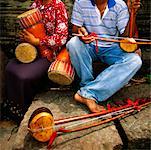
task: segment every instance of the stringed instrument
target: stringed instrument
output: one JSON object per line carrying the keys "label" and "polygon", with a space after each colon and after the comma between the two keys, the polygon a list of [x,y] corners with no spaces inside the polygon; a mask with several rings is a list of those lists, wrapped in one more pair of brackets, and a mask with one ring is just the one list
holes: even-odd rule
{"label": "stringed instrument", "polygon": [[[132,39],[126,38],[127,39],[122,39],[120,43],[120,46],[124,51],[129,52],[133,52],[138,49],[138,44],[135,44],[136,41],[131,37],[139,38],[138,37],[138,32],[136,24],[135,23],[135,27],[134,25],[135,19],[134,21],[135,17],[134,11],[135,11],[133,7],[132,6],[130,15],[129,30],[129,37]],[[127,6],[129,2],[131,4],[132,4],[131,0],[127,0]],[[129,41],[133,43],[126,43],[127,42],[129,42]],[[125,41],[125,43],[124,42],[122,41]]]}

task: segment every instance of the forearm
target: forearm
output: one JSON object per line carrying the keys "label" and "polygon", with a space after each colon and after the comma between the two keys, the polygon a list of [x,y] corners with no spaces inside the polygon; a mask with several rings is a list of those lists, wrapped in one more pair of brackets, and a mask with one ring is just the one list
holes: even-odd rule
{"label": "forearm", "polygon": [[[133,37],[135,33],[134,34],[134,30],[136,26],[136,14],[134,14],[133,17],[133,22],[131,19],[131,16],[128,23],[123,34],[121,36],[129,37],[130,35],[130,30],[132,30],[132,37]],[[129,24],[131,24],[131,20],[132,22],[132,26]]]}
{"label": "forearm", "polygon": [[78,29],[81,27],[74,25],[72,27],[72,33],[78,33]]}

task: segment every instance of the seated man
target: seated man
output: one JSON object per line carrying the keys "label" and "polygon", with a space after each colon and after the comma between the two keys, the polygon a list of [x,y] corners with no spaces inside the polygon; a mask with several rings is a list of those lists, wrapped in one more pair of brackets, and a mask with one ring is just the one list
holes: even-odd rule
{"label": "seated man", "polygon": [[[94,32],[98,37],[109,36],[117,36],[121,35],[124,36],[128,36],[129,26],[129,13],[132,7],[133,7],[135,15],[133,19],[135,20],[136,13],[141,4],[139,0],[135,0],[131,3],[128,3],[128,8],[123,0],[76,0],[74,4],[71,22],[72,22],[73,26],[73,33],[81,34],[81,37],[74,36],[67,44],[67,49],[69,50],[70,56],[71,61],[78,75],[81,80],[80,84],[80,88],[75,95],[75,100],[88,106],[91,112],[100,112],[103,108],[97,103],[104,101],[110,97],[121,88],[128,83],[128,82],[135,74],[141,67],[142,63],[140,56],[136,53],[127,53],[121,49],[118,43],[111,42],[107,42],[99,40],[96,46],[96,44],[94,36],[89,36]],[[92,62],[96,60],[109,64],[109,66],[94,79],[93,73]]]}

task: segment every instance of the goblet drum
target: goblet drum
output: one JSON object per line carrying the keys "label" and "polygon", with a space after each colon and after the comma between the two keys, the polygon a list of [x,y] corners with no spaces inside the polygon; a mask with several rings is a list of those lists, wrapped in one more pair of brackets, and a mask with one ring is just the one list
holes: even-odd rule
{"label": "goblet drum", "polygon": [[49,79],[58,84],[63,85],[69,85],[73,82],[75,73],[74,70],[74,69],[71,63],[69,55],[65,47],[64,47],[58,55],[56,59],[50,66],[48,70],[48,75]]}
{"label": "goblet drum", "polygon": [[[27,31],[31,33],[37,38],[41,39],[45,37],[46,36],[45,27],[44,29],[44,24],[42,22],[42,17],[41,13],[38,8],[36,8],[31,10],[30,10],[23,13],[18,16],[17,17],[19,23],[22,29],[26,29]],[[43,57],[47,57],[47,58],[49,61],[52,57],[52,53],[47,47],[43,46],[39,46],[40,54]]]}

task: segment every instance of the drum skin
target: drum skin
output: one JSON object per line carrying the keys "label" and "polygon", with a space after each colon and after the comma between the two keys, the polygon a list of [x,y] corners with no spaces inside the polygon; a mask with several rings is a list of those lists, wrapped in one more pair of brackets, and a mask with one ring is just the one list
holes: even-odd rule
{"label": "drum skin", "polygon": [[30,118],[28,123],[28,127],[30,130],[31,135],[37,140],[41,142],[45,142],[49,141],[49,140],[51,136],[54,131],[53,127],[54,125],[54,121],[53,116],[51,112],[48,108],[44,107],[39,107],[41,108],[36,109],[32,114]]}
{"label": "drum skin", "polygon": [[[28,11],[23,13],[17,17],[19,23],[21,27],[21,28],[25,29],[32,34],[37,38],[42,39],[46,36],[46,32],[44,26],[44,24],[42,22],[42,17],[41,13],[37,7],[36,9],[32,9]],[[51,60],[53,55],[51,51],[48,49],[49,48],[43,45],[39,45],[41,46],[38,46],[40,55],[43,57],[45,57],[49,60]]]}
{"label": "drum skin", "polygon": [[48,70],[48,75],[49,79],[58,84],[63,85],[69,85],[73,82],[75,73],[74,70],[74,69],[71,64],[70,62],[66,62],[58,60],[55,60],[50,66]]}
{"label": "drum skin", "polygon": [[15,55],[18,60],[23,63],[29,63],[35,60],[37,56],[37,49],[32,45],[28,43],[22,43],[18,45],[15,50]]}
{"label": "drum skin", "polygon": [[130,41],[127,40],[129,39],[123,39],[122,41],[121,39],[120,45],[121,49],[127,52],[133,52],[137,50],[138,46],[137,44],[132,44],[134,43],[130,44],[132,43],[125,43]]}

